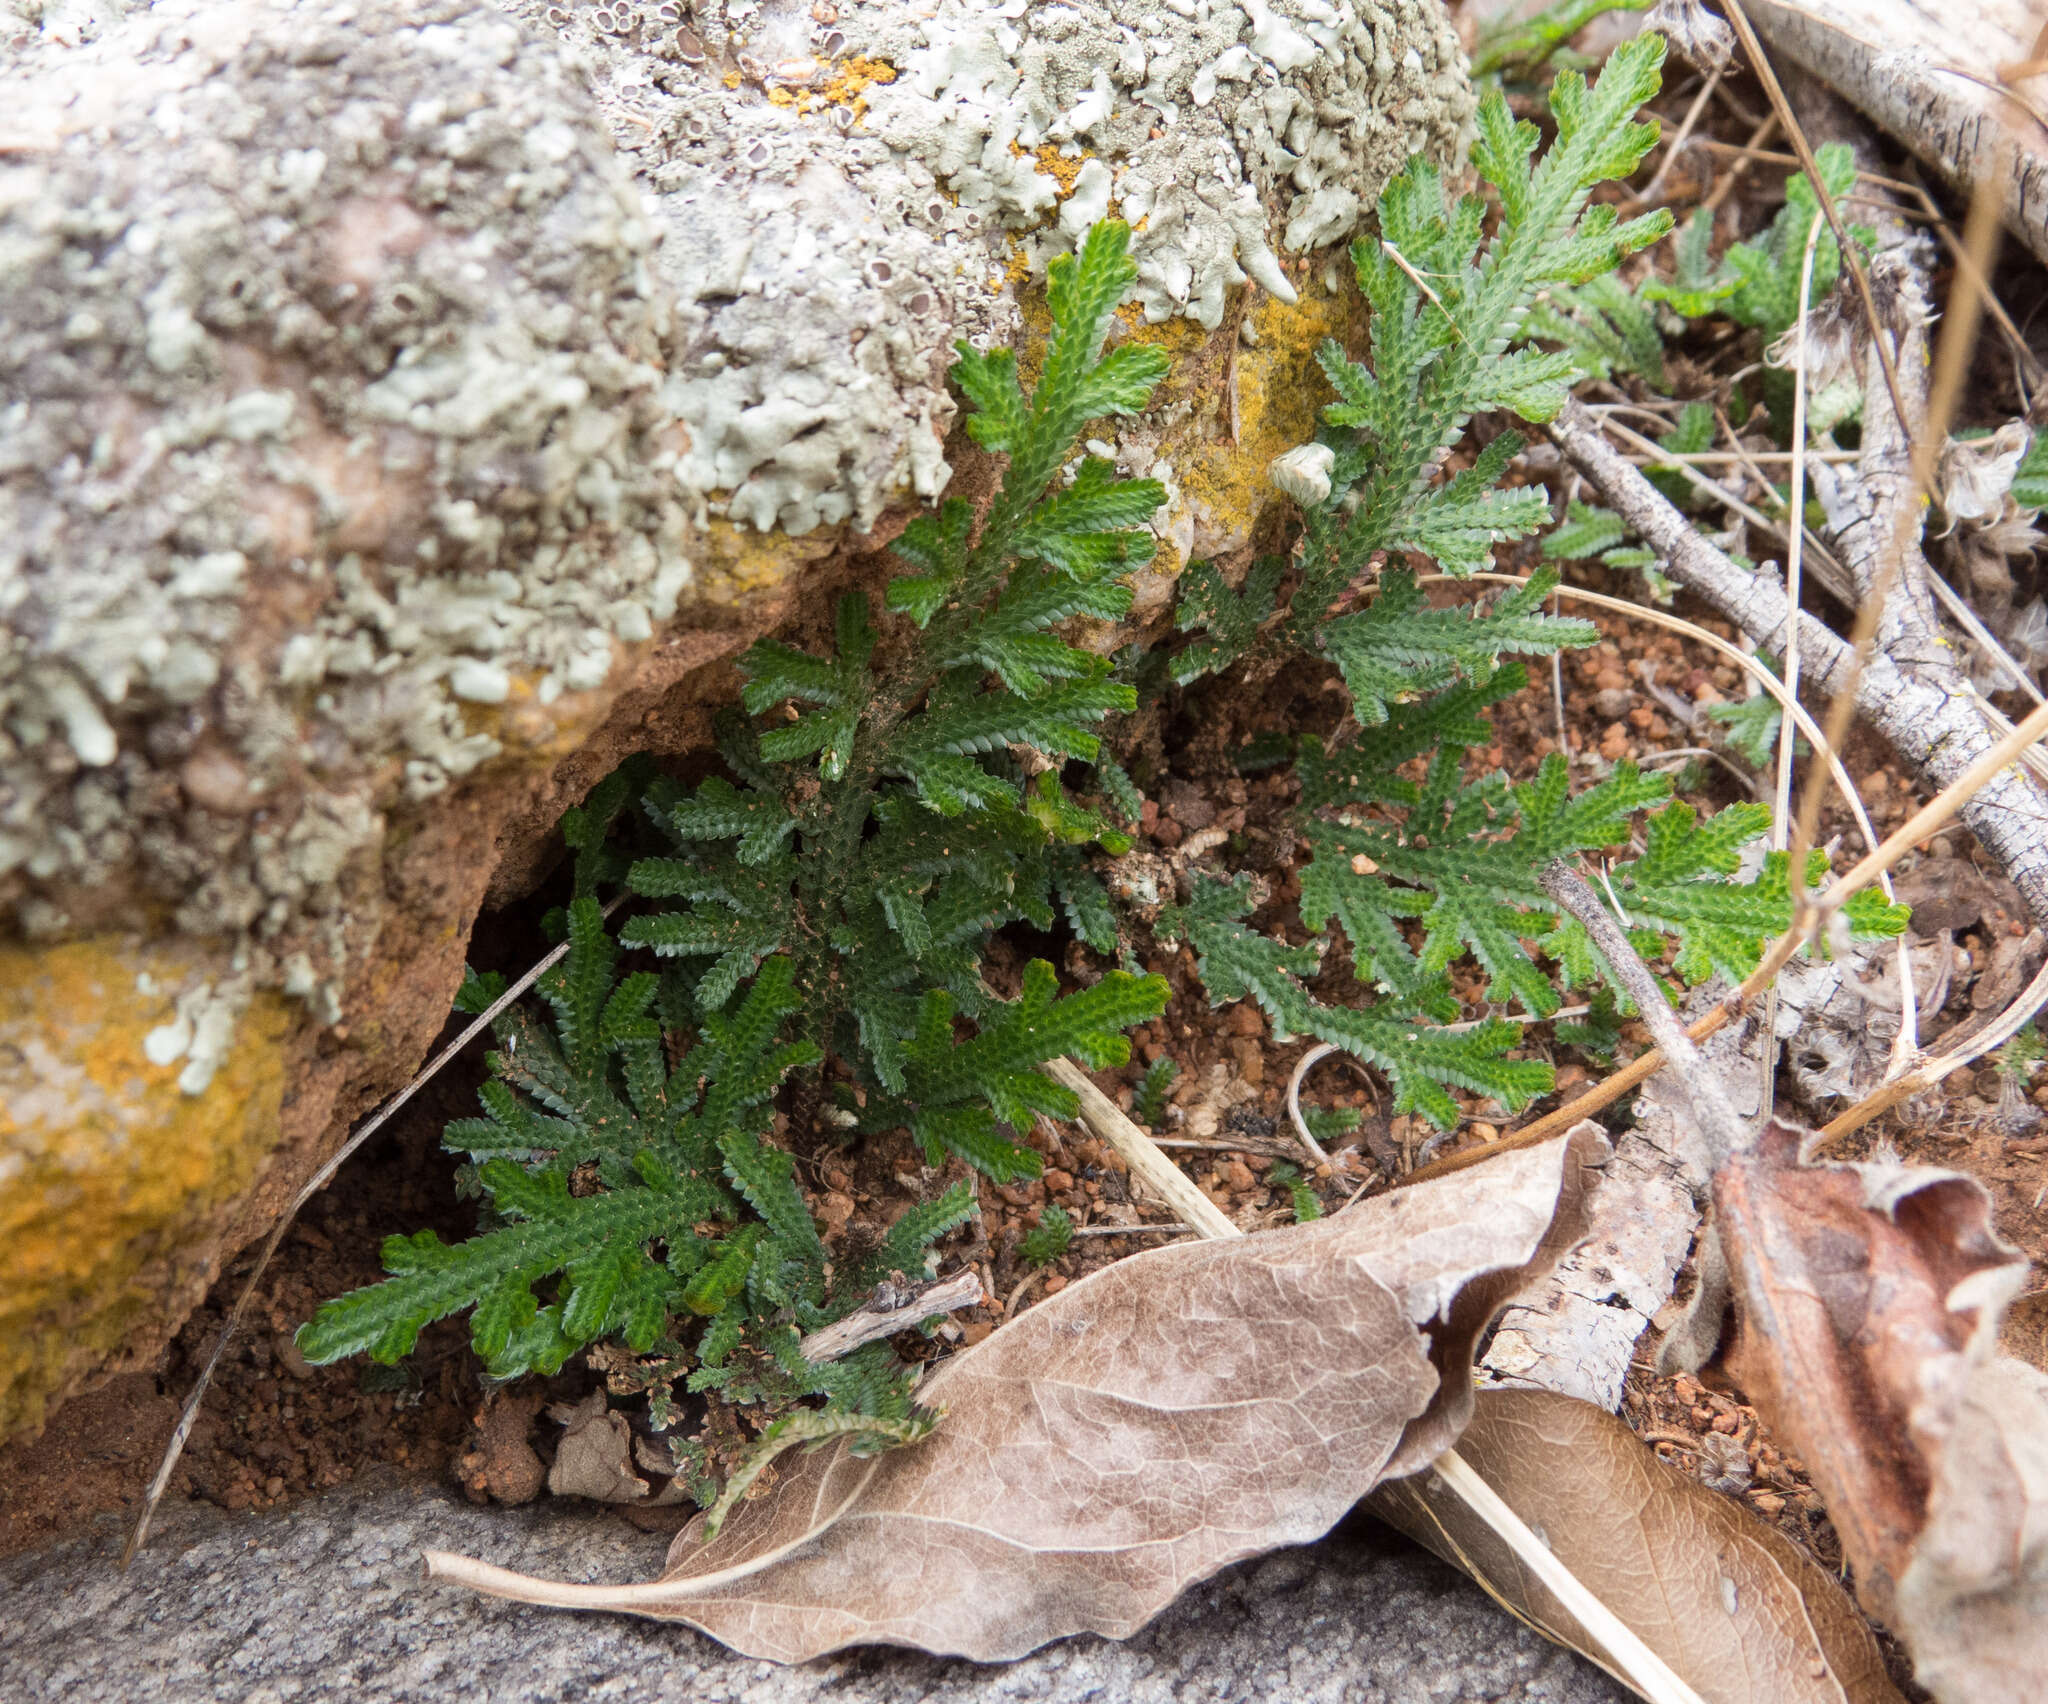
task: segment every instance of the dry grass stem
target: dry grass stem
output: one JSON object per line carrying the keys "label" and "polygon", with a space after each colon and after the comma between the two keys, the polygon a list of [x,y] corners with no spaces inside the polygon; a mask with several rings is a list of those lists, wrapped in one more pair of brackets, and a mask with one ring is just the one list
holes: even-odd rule
{"label": "dry grass stem", "polygon": [[2020,996],[1995,1021],[1972,1034],[1966,1042],[1941,1055],[1933,1057],[1888,1080],[1822,1128],[1816,1148],[1855,1131],[1893,1106],[1935,1087],[1946,1078],[2011,1039],[2048,1004],[2048,964],[2044,966]]}

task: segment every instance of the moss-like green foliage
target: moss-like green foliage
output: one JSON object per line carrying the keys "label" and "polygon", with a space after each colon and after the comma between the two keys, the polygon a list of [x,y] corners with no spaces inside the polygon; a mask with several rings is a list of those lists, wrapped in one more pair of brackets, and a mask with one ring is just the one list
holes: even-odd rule
{"label": "moss-like green foliage", "polygon": [[[325,1304],[298,1339],[310,1359],[402,1357],[427,1322],[466,1310],[492,1376],[551,1370],[600,1337],[650,1358],[643,1383],[672,1415],[671,1383],[779,1407],[822,1394],[828,1415],[867,1417],[879,1443],[916,1436],[907,1375],[881,1343],[823,1367],[804,1361],[799,1338],[852,1310],[883,1277],[923,1268],[927,1246],[976,1211],[966,1183],[906,1213],[866,1259],[829,1263],[786,1152],[771,1142],[772,1098],[790,1075],[837,1059],[838,1120],[864,1129],[911,1128],[934,1164],[954,1154],[1000,1182],[1038,1174],[1040,1158],[1014,1138],[1035,1116],[1074,1117],[1077,1097],[1036,1068],[1062,1054],[1099,1069],[1128,1060],[1127,1028],[1165,1009],[1165,980],[1117,970],[1062,998],[1051,965],[1029,963],[1016,999],[1000,999],[979,974],[990,933],[1014,919],[1051,929],[1060,914],[1091,946],[1115,948],[1115,918],[1081,848],[1128,849],[1117,828],[1065,792],[1052,761],[1099,756],[1094,724],[1137,703],[1133,688],[1052,630],[1072,615],[1123,615],[1164,491],[1074,451],[1090,420],[1140,408],[1165,370],[1161,352],[1134,343],[1103,353],[1112,314],[1135,277],[1125,227],[1106,223],[1050,271],[1051,334],[1038,384],[1026,395],[1013,353],[962,350],[956,372],[978,441],[1008,459],[1003,485],[979,528],[960,499],[912,524],[894,546],[906,567],[876,611],[862,594],[845,597],[823,655],[768,641],[743,657],[745,716],[723,728],[725,772],[687,791],[638,761],[604,782],[563,824],[575,857],[565,960],[538,986],[553,1021],[515,1007],[501,1018],[482,1117],[455,1121],[445,1136],[487,1204],[485,1229],[452,1248],[428,1231],[386,1243],[387,1281]],[[620,882],[647,904],[610,938],[598,895]],[[631,810],[668,843],[666,854],[633,858],[616,823]],[[1122,772],[1103,768],[1104,789],[1129,819],[1141,803]],[[465,983],[462,1008],[481,1012],[504,986],[480,976]],[[620,944],[657,966],[621,972]]]}
{"label": "moss-like green foliage", "polygon": [[1285,1189],[1290,1193],[1296,1223],[1305,1223],[1320,1219],[1323,1210],[1320,1201],[1297,1167],[1285,1162],[1272,1166],[1266,1174],[1266,1182],[1272,1187]]}
{"label": "moss-like green foliage", "polygon": [[1136,1090],[1132,1113],[1138,1123],[1154,1130],[1161,1128],[1164,1123],[1168,1092],[1179,1073],[1179,1067],[1172,1059],[1162,1056],[1148,1066]]}
{"label": "moss-like green foliage", "polygon": [[1039,1224],[1025,1235],[1020,1244],[1020,1252],[1025,1260],[1036,1266],[1048,1265],[1063,1257],[1071,1244],[1074,1227],[1073,1219],[1065,1209],[1056,1204],[1043,1209]]}
{"label": "moss-like green foliage", "polygon": [[[1206,881],[1160,927],[1190,942],[1212,1000],[1255,999],[1280,1033],[1311,1033],[1371,1063],[1392,1081],[1395,1107],[1451,1125],[1456,1086],[1517,1108],[1552,1085],[1550,1065],[1521,1057],[1522,1028],[1495,1015],[1468,1024],[1450,985],[1453,966],[1476,961],[1488,1000],[1543,1018],[1560,1009],[1559,984],[1612,980],[1576,923],[1560,914],[1537,880],[1550,861],[1627,845],[1648,808],[1645,856],[1611,869],[1608,886],[1640,950],[1689,978],[1746,972],[1791,917],[1782,856],[1745,883],[1733,879],[1741,848],[1768,826],[1755,807],[1737,807],[1703,823],[1669,799],[1670,781],[1623,766],[1575,798],[1561,756],[1525,785],[1469,771],[1471,754],[1494,743],[1486,707],[1526,683],[1521,666],[1501,659],[1592,643],[1592,627],[1544,613],[1554,570],[1481,607],[1432,607],[1399,553],[1421,552],[1455,575],[1485,566],[1493,544],[1530,535],[1551,520],[1542,488],[1500,485],[1520,440],[1503,433],[1451,478],[1438,475],[1473,413],[1495,408],[1545,420],[1589,367],[1653,364],[1649,311],[1607,277],[1623,258],[1671,228],[1664,213],[1618,224],[1611,208],[1586,206],[1594,185],[1630,173],[1656,136],[1633,115],[1658,86],[1663,42],[1647,35],[1617,48],[1595,86],[1566,70],[1551,88],[1557,139],[1538,160],[1536,127],[1514,121],[1497,90],[1482,102],[1474,163],[1499,203],[1492,236],[1479,198],[1448,202],[1433,168],[1417,161],[1389,187],[1379,207],[1380,237],[1354,246],[1359,282],[1373,308],[1369,361],[1327,345],[1321,360],[1339,399],[1324,411],[1329,495],[1305,505],[1295,559],[1268,558],[1235,590],[1212,571],[1191,574],[1179,619],[1194,639],[1175,670],[1188,681],[1252,654],[1307,650],[1336,664],[1352,697],[1353,723],[1329,743],[1301,741],[1301,919],[1314,936],[1295,946],[1253,928],[1249,886]],[[1775,286],[1785,238],[1730,263],[1741,279],[1707,279],[1706,228],[1695,227],[1680,255],[1679,306],[1704,308]],[[1576,506],[1545,554],[1641,566],[1612,515]],[[1369,1000],[1339,1006],[1308,988],[1340,933]],[[1904,917],[1874,894],[1858,900],[1851,927],[1864,935],[1896,934]],[[1672,449],[1697,448],[1712,416],[1694,409],[1669,439]],[[1566,328],[1558,316],[1578,304],[1605,317]]]}

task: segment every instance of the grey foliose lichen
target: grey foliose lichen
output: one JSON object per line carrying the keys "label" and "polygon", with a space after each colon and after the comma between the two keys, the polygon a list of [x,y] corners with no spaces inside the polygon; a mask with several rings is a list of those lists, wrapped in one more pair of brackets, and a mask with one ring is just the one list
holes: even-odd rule
{"label": "grey foliose lichen", "polygon": [[1438,0],[1151,0],[1143,4],[864,0],[608,0],[597,6],[506,0],[512,12],[580,47],[621,149],[655,193],[662,271],[675,287],[686,358],[670,392],[694,437],[683,474],[730,517],[795,534],[843,519],[865,529],[899,496],[931,497],[947,477],[940,447],[953,410],[942,379],[956,337],[985,346],[1015,325],[1014,288],[1112,209],[1134,225],[1144,317],[1221,324],[1229,291],[1250,281],[1288,301],[1294,291],[1276,251],[1314,249],[1344,240],[1411,152],[1448,152],[1472,111],[1462,54]]}
{"label": "grey foliose lichen", "polygon": [[[656,235],[577,74],[557,49],[477,0],[256,0],[232,6],[169,0],[85,37],[36,39],[0,77],[10,148],[0,161],[0,903],[30,935],[160,919],[240,943],[234,972],[306,997],[331,1022],[348,965],[375,935],[385,811],[432,795],[522,738],[541,742],[610,671],[619,642],[646,639],[689,587],[688,500],[675,475],[686,437],[661,399],[673,356],[667,298],[649,263]],[[196,1012],[186,1054],[218,1041]]]}

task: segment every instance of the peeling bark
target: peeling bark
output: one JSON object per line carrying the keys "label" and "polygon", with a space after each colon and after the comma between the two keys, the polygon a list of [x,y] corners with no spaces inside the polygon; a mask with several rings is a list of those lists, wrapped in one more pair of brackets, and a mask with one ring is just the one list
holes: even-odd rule
{"label": "peeling bark", "polygon": [[2043,18],[2033,0],[1981,0],[1963,8],[1921,0],[1746,0],[1746,11],[1766,45],[1841,94],[1950,183],[1967,192],[1986,173],[2004,179],[2006,224],[2040,257],[2048,260],[2048,127],[2037,114],[2048,111],[2048,77],[2018,79],[2010,99],[1996,91],[2000,68],[2033,59]]}

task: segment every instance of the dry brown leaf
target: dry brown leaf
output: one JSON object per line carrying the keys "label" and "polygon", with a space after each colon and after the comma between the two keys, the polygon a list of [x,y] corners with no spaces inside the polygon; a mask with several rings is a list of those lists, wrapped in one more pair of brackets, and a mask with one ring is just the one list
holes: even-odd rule
{"label": "dry brown leaf", "polygon": [[1976,1181],[1957,1173],[1891,1164],[1801,1165],[1801,1130],[1773,1121],[1754,1152],[1736,1156],[1715,1180],[1715,1207],[1730,1265],[1737,1323],[1729,1369],[1779,1435],[1802,1457],[1842,1539],[1864,1606],[1903,1636],[1924,1682],[1945,1702],[1989,1704],[2041,1697],[2048,1657],[2048,1381],[1995,1357],[1999,1316],[2025,1280],[2026,1261],[1993,1231],[1989,1197]]}
{"label": "dry brown leaf", "polygon": [[919,1394],[946,1417],[923,1444],[861,1460],[839,1443],[790,1461],[769,1493],[740,1503],[708,1546],[696,1521],[678,1537],[661,1581],[616,1587],[545,1582],[434,1552],[428,1572],[510,1598],[684,1620],[747,1654],[797,1662],[854,1644],[889,1643],[990,1661],[1015,1657],[1070,1633],[1128,1637],[1190,1584],[1254,1553],[1319,1537],[1385,1474],[1416,1471],[1452,1443],[1470,1415],[1472,1347],[1497,1308],[1578,1238],[1585,1167],[1605,1157],[1598,1134],[1584,1132],[1312,1222],[1238,1239],[1183,1243],[1127,1258],[1062,1291],[939,1368]]}
{"label": "dry brown leaf", "polygon": [[[1619,1419],[1590,1404],[1542,1390],[1480,1391],[1474,1419],[1459,1441],[1458,1452],[1548,1544],[1552,1552],[1709,1704],[1900,1704],[1867,1623],[1832,1577],[1790,1542],[1729,1498],[1707,1489],[1648,1450]],[[1469,1574],[1509,1610],[1547,1636],[1613,1671],[1615,1664],[1497,1536],[1427,1473],[1381,1485],[1366,1506]]]}

